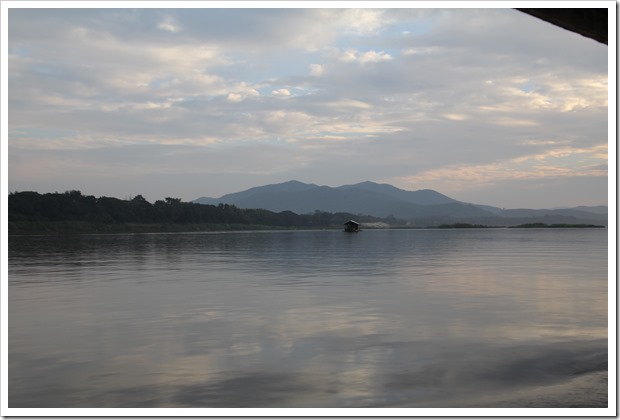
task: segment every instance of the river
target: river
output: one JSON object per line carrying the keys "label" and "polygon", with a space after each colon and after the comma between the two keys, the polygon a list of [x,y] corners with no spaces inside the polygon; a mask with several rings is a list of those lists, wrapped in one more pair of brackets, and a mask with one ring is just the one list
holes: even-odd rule
{"label": "river", "polygon": [[336,231],[273,231],[213,233],[28,236],[9,236],[8,295],[8,363],[9,407],[549,407],[608,407],[608,258],[606,229],[430,229],[426,230],[367,230],[353,234]]}

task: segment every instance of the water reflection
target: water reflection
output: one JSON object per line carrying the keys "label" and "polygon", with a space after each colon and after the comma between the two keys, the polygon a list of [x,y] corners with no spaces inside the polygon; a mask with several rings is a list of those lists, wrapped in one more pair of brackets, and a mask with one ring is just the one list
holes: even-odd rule
{"label": "water reflection", "polygon": [[79,406],[120,407],[190,406],[195,407],[488,406],[580,404],[587,406],[606,406],[607,356],[606,237],[599,231],[578,232],[579,241],[570,247],[570,232],[521,232],[508,230],[459,232],[435,231],[386,231],[347,235],[331,231],[150,235],[98,235],[61,238],[10,238],[9,256],[9,403],[11,407]]}

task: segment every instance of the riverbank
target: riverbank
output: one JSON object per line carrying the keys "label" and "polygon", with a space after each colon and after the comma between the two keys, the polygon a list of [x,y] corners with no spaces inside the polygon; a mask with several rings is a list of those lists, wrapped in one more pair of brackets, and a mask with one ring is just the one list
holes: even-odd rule
{"label": "riverbank", "polygon": [[[257,224],[229,223],[104,223],[77,221],[10,221],[8,225],[8,235],[15,235],[96,234],[135,233],[161,233],[239,231],[280,230],[292,230],[341,229],[341,226],[333,225],[321,227],[283,226],[276,226]],[[580,224],[549,224],[535,223],[522,225],[501,227],[495,226],[476,225],[464,223],[446,225],[422,227],[400,226],[390,226],[382,229],[486,229],[509,228],[606,228],[602,225]],[[374,230],[379,228],[367,227],[362,226],[364,230]]]}
{"label": "riverbank", "polygon": [[178,224],[160,223],[141,224],[139,223],[96,223],[77,221],[58,221],[53,222],[39,221],[35,222],[8,222],[8,235],[34,235],[57,234],[103,234],[126,233],[164,233],[187,232],[201,232],[267,230],[293,230],[296,228],[271,226],[251,224],[228,224],[206,223],[182,223]]}

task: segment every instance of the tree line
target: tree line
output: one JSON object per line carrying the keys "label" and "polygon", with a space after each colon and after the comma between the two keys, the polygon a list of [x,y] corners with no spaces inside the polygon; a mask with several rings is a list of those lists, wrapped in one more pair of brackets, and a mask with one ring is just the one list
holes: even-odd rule
{"label": "tree line", "polygon": [[83,195],[80,191],[73,190],[62,193],[13,192],[9,194],[8,207],[9,233],[18,233],[22,231],[36,231],[38,226],[44,230],[50,230],[50,226],[58,226],[61,221],[67,230],[80,225],[82,230],[93,226],[138,224],[143,225],[202,225],[205,230],[209,228],[253,227],[304,228],[330,228],[341,227],[344,222],[352,218],[362,222],[387,221],[376,217],[354,215],[347,213],[332,213],[319,211],[309,214],[300,215],[290,211],[274,212],[262,209],[242,209],[230,204],[209,205],[185,202],[178,198],[169,197],[150,203],[141,194],[126,200],[105,196],[97,198],[91,195]]}

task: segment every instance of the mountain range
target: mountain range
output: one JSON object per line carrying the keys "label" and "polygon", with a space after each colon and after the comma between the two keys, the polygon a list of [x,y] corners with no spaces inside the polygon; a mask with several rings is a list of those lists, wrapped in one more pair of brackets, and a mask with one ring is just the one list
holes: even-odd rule
{"label": "mountain range", "polygon": [[202,197],[192,201],[195,203],[216,205],[221,203],[234,205],[240,208],[258,208],[276,212],[289,211],[299,214],[306,214],[321,211],[334,213],[339,212],[367,215],[384,218],[392,217],[414,225],[431,225],[460,222],[502,226],[524,223],[538,222],[545,223],[572,223],[607,224],[607,206],[534,210],[530,209],[504,209],[486,205],[461,202],[433,190],[427,189],[412,191],[403,190],[388,184],[381,184],[367,181],[356,184],[333,187],[308,184],[294,180],[287,182],[256,187],[244,191],[228,194],[218,198]]}

